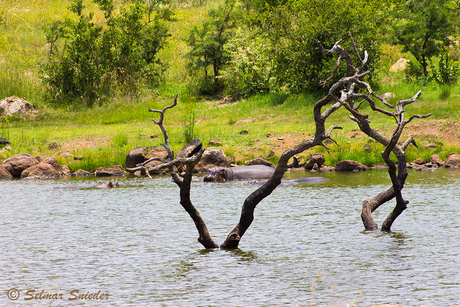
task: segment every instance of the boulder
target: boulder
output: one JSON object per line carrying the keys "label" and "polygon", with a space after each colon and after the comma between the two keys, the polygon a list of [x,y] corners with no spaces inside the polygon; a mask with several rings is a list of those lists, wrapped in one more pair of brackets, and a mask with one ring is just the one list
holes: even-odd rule
{"label": "boulder", "polygon": [[95,173],[96,177],[116,176],[123,176],[125,175],[125,171],[121,165],[114,165],[116,166],[104,167],[99,167],[96,171]]}
{"label": "boulder", "polygon": [[4,137],[0,137],[0,145],[4,145],[9,144],[11,143],[5,138]]}
{"label": "boulder", "polygon": [[[154,146],[153,146],[151,151],[145,157],[146,160],[153,158],[161,159],[165,160],[168,159],[168,154],[166,150],[166,149]],[[163,162],[156,160],[154,160],[149,162],[144,166],[148,169],[156,166],[163,163]],[[160,171],[154,172],[150,172],[150,174],[158,173],[162,173],[164,171],[162,170]]]}
{"label": "boulder", "polygon": [[56,178],[61,176],[61,172],[57,171],[52,165],[44,162],[42,162],[38,164],[30,167],[25,170],[21,173],[21,177],[24,178],[35,178],[39,179],[46,178]]}
{"label": "boulder", "polygon": [[293,156],[292,159],[292,161],[288,163],[287,167],[291,169],[295,168],[299,168],[300,166],[298,158],[295,156]]}
{"label": "boulder", "polygon": [[422,158],[418,158],[414,160],[413,163],[417,165],[421,165],[425,164],[425,162]]}
{"label": "boulder", "polygon": [[336,165],[335,170],[338,171],[364,171],[368,169],[368,167],[361,163],[356,161],[350,160],[345,160],[343,161],[339,161]]}
{"label": "boulder", "polygon": [[385,92],[387,93],[384,93],[381,97],[386,100],[396,98],[396,94],[389,92]]}
{"label": "boulder", "polygon": [[0,165],[0,179],[12,179],[13,177],[13,175],[2,165]]}
{"label": "boulder", "polygon": [[444,167],[448,168],[451,167],[456,167],[460,166],[460,154],[456,153],[451,153],[446,159],[444,163]]}
{"label": "boulder", "polygon": [[24,115],[29,113],[33,110],[33,106],[27,101],[21,98],[19,98],[15,96],[11,96],[11,97],[4,98],[4,99],[0,101],[0,113],[2,113],[2,115],[6,115],[6,116],[15,114]]}
{"label": "boulder", "polygon": [[316,154],[311,154],[310,156],[306,161],[304,167],[307,170],[312,170],[315,164],[316,164],[319,169],[324,163],[325,162],[325,158],[323,154],[314,153]]}
{"label": "boulder", "polygon": [[73,173],[73,176],[83,177],[84,176],[94,176],[94,173],[84,170],[80,169],[78,170],[77,171]]}
{"label": "boulder", "polygon": [[46,163],[51,165],[57,169],[61,166],[59,165],[56,158],[55,157],[39,155],[39,156],[34,157],[41,163]]}
{"label": "boulder", "polygon": [[200,161],[196,166],[195,169],[196,172],[207,172],[207,170],[213,167],[219,166],[222,167],[230,167],[230,164],[225,154],[222,150],[221,148],[213,147],[209,147],[207,148],[206,148]]}
{"label": "boulder", "polygon": [[11,174],[15,177],[19,177],[24,170],[39,163],[33,156],[27,153],[21,153],[23,154],[18,154],[11,157],[5,160],[2,164],[5,168]]}
{"label": "boulder", "polygon": [[154,146],[147,147],[145,146],[143,147],[137,146],[130,151],[129,151],[126,157],[126,168],[133,168],[137,166],[137,164],[142,163],[146,160],[145,156],[152,150]]}
{"label": "boulder", "polygon": [[60,165],[55,157],[40,155],[39,155],[35,157],[40,163],[46,163],[51,165],[59,172],[64,173],[63,168],[64,167]]}
{"label": "boulder", "polygon": [[202,144],[200,140],[196,138],[186,145],[177,153],[176,158],[177,159],[185,159],[190,157],[201,150],[202,146]]}
{"label": "boulder", "polygon": [[67,151],[62,151],[64,152],[60,152],[59,155],[60,156],[65,159],[72,158],[70,159],[74,159],[74,155]]}
{"label": "boulder", "polygon": [[430,158],[430,162],[434,165],[441,166],[445,163],[444,162],[440,157],[438,154],[433,154]]}
{"label": "boulder", "polygon": [[390,67],[389,71],[391,72],[404,71],[406,68],[409,61],[409,60],[402,58],[400,58],[397,62]]}
{"label": "boulder", "polygon": [[61,168],[61,174],[64,176],[70,176],[72,175],[72,171],[70,169],[67,165],[62,165]]}
{"label": "boulder", "polygon": [[274,165],[270,162],[260,157],[258,157],[251,160],[247,161],[245,165],[247,166],[252,165],[265,165],[270,167],[274,167]]}
{"label": "boulder", "polygon": [[[63,166],[59,165],[56,158],[54,157],[46,157],[41,161],[39,162],[44,163],[46,163],[52,165],[56,170],[57,171],[62,175],[64,174],[64,170]],[[38,157],[37,158],[36,156],[37,160],[39,160]]]}
{"label": "boulder", "polygon": [[322,166],[320,170],[324,172],[330,172],[335,171],[335,167],[333,166]]}

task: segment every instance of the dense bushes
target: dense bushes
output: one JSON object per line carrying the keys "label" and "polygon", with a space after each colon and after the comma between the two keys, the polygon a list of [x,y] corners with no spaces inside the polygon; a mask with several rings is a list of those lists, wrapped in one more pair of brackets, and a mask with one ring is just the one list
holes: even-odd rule
{"label": "dense bushes", "polygon": [[[246,1],[243,7],[236,7],[238,19],[236,26],[230,27],[235,21],[231,18],[221,19],[226,27],[226,37],[231,37],[226,41],[222,40],[213,44],[223,50],[218,77],[214,76],[213,81],[221,81],[228,93],[246,96],[254,93],[284,90],[290,92],[317,91],[320,87],[319,82],[330,75],[331,60],[316,50],[315,38],[329,46],[351,32],[358,45],[364,47],[358,51],[367,50],[370,54],[368,68],[372,69],[379,58],[379,46],[381,42],[378,29],[383,22],[382,3],[375,1],[342,1],[300,0],[286,0],[284,1]],[[206,54],[189,53],[196,64],[200,58],[202,63],[206,63]],[[189,44],[193,51],[197,49],[197,40]],[[213,38],[211,31],[204,37]],[[204,38],[201,42],[208,42]]]}
{"label": "dense bushes", "polygon": [[159,6],[153,2],[147,2],[140,0],[131,0],[128,5],[116,8],[113,0],[92,0],[98,4],[104,16],[99,20],[95,20],[94,12],[86,14],[83,0],[74,0],[69,9],[75,14],[77,18],[55,21],[46,28],[47,40],[50,47],[49,52],[49,60],[42,65],[42,78],[47,89],[47,94],[52,101],[60,104],[79,101],[87,105],[91,105],[115,93],[135,91],[140,83],[154,83],[158,81],[162,66],[157,57],[157,53],[164,46],[166,39],[169,35],[167,24],[173,20],[171,10]]}
{"label": "dense bushes", "polygon": [[[403,44],[404,50],[412,53],[415,58],[409,70],[412,79],[420,75],[431,80],[444,80],[446,71],[455,72],[455,67],[448,68],[444,58],[438,61],[437,57],[447,52],[459,31],[454,17],[457,10],[452,0],[436,0],[436,6],[427,1],[403,0],[359,0],[351,1],[333,0],[329,1],[315,0],[222,0],[217,3],[205,4],[210,8],[201,19],[195,19],[190,28],[180,30],[175,44],[187,44],[185,50],[181,48],[184,64],[188,69],[189,88],[194,94],[211,95],[221,93],[244,97],[255,93],[276,92],[315,92],[329,87],[319,82],[330,77],[335,63],[317,50],[316,40],[321,41],[325,47],[329,47],[342,38],[351,34],[360,49],[356,51],[361,57],[365,49],[369,54],[368,70],[377,70],[382,52],[381,44]],[[168,5],[153,0],[84,0],[72,0],[71,10],[75,17],[52,22],[46,29],[49,50],[48,61],[42,65],[42,76],[49,97],[57,103],[78,102],[91,105],[115,94],[136,92],[140,86],[157,86],[165,66],[158,60],[158,54],[170,35],[168,25],[173,19],[173,14]],[[188,2],[174,1],[177,10],[187,10]],[[343,40],[343,48],[353,50],[349,40]],[[90,10],[84,8],[83,3],[88,3],[92,5]],[[206,8],[202,7],[196,10],[202,13]],[[374,73],[367,78],[379,76]],[[329,82],[338,81],[332,77]]]}

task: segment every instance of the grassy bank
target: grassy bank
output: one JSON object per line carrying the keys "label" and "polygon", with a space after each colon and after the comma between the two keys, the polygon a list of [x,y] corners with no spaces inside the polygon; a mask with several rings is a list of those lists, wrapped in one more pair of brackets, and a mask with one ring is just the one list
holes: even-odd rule
{"label": "grassy bank", "polygon": [[[148,112],[148,108],[161,109],[172,102],[172,98],[166,99],[158,97],[150,101],[126,103],[122,101],[109,105],[74,111],[53,109],[38,115],[35,119],[12,118],[2,122],[0,131],[3,136],[8,138],[12,144],[12,150],[3,152],[3,158],[22,152],[57,156],[61,151],[68,151],[75,155],[85,156],[85,160],[60,162],[69,164],[72,170],[82,169],[93,170],[98,167],[116,164],[124,165],[125,156],[134,146],[159,146],[163,141],[160,129],[150,120],[154,114]],[[165,122],[173,148],[177,152],[184,145],[191,132],[207,146],[210,140],[216,139],[223,143],[222,149],[229,156],[235,156],[238,163],[243,163],[247,160],[259,156],[267,157],[271,150],[276,154],[271,159],[274,163],[281,153],[295,143],[311,137],[314,131],[312,108],[318,97],[307,95],[268,94],[255,96],[249,99],[230,104],[221,105],[218,100],[210,101],[198,101],[189,97],[179,98],[178,107],[167,111]],[[433,153],[437,153],[444,159],[451,151],[460,151],[456,142],[445,142],[441,130],[458,121],[456,110],[459,106],[455,95],[447,101],[432,101],[428,94],[414,104],[410,111],[423,114],[429,112],[431,105],[434,114],[431,118],[412,122],[415,128],[411,130],[408,125],[408,133],[415,136],[420,148],[409,148],[408,153],[408,161],[421,157],[427,160]],[[360,132],[354,122],[348,119],[348,113],[340,111],[330,119],[329,123],[343,126],[344,130],[335,130],[334,137],[338,144],[328,144],[331,150],[329,154],[322,148],[317,148],[303,154],[304,158],[313,152],[325,152],[326,164],[332,165],[341,160],[350,159],[356,160],[368,165],[383,163],[380,154],[382,147]],[[373,126],[389,135],[394,128],[393,120],[379,116],[370,116]],[[440,134],[421,134],[417,130],[420,124],[440,127]],[[49,144],[55,142],[59,145],[57,149],[49,149]],[[370,149],[364,150],[366,144],[370,144]],[[436,144],[436,148],[426,146],[430,144]],[[239,133],[248,130],[247,134]]]}
{"label": "grassy bank", "polygon": [[[102,105],[90,108],[68,107],[51,107],[43,98],[43,91],[38,74],[39,64],[46,58],[47,49],[43,29],[47,22],[62,18],[67,12],[68,1],[48,0],[35,1],[24,0],[11,3],[0,3],[0,98],[11,96],[24,97],[39,109],[33,118],[3,117],[0,124],[0,136],[5,137],[11,142],[12,150],[0,152],[0,161],[15,154],[24,152],[57,156],[60,163],[68,163],[72,170],[82,169],[93,170],[98,167],[119,164],[124,165],[126,153],[136,146],[159,146],[163,141],[160,129],[150,120],[154,114],[148,112],[149,108],[160,109],[171,103],[175,94],[179,93],[179,106],[167,111],[165,122],[173,149],[177,152],[186,142],[186,138],[197,137],[207,146],[211,138],[222,142],[222,149],[229,156],[235,156],[238,164],[258,156],[267,156],[272,150],[275,154],[270,160],[275,163],[281,153],[296,143],[311,137],[315,129],[312,114],[313,106],[320,96],[312,94],[263,94],[230,104],[221,105],[218,99],[204,99],[192,96],[190,86],[194,82],[186,75],[184,55],[187,49],[184,39],[192,25],[197,24],[205,15],[206,10],[219,3],[209,3],[193,9],[177,2],[175,10],[177,21],[171,25],[171,41],[161,53],[161,59],[168,64],[164,82],[156,90],[144,89],[135,96],[119,97]],[[434,83],[405,82],[403,73],[388,73],[388,67],[402,55],[398,49],[387,47],[388,55],[383,58],[380,74],[381,86],[378,93],[393,92],[397,96],[391,103],[412,97],[419,89],[423,91],[423,96],[408,108],[408,115],[433,113],[433,117],[423,120],[414,120],[407,129],[407,133],[415,136],[420,146],[408,149],[408,161],[421,157],[427,160],[434,152],[444,158],[452,151],[460,151],[458,140],[452,134],[458,135],[460,90],[458,86],[453,87],[449,98],[441,100],[439,86]],[[332,165],[341,160],[352,159],[369,165],[383,163],[380,154],[382,147],[370,141],[348,117],[346,111],[340,110],[329,119],[328,123],[343,126],[344,130],[336,130],[333,135],[338,144],[331,143],[329,153],[322,147],[303,153],[304,158],[313,152],[325,153],[327,165]],[[395,123],[390,119],[374,114],[370,118],[374,127],[390,135]],[[81,160],[67,161],[57,155],[63,150],[85,158]],[[50,149],[49,144],[56,142],[57,148]],[[370,149],[364,150],[366,144],[370,144]],[[431,126],[436,132],[428,131]],[[248,130],[247,134],[239,133]]]}

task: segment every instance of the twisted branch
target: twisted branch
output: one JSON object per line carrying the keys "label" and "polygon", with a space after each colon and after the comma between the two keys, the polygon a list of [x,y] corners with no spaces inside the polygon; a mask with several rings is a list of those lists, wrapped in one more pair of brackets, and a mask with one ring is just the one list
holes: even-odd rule
{"label": "twisted branch", "polygon": [[[407,207],[408,201],[403,199],[401,191],[403,188],[407,175],[406,157],[405,150],[410,144],[416,145],[415,141],[411,137],[401,145],[397,145],[405,126],[415,118],[425,118],[431,115],[413,115],[406,121],[404,117],[404,107],[416,101],[422,92],[420,91],[411,98],[406,100],[400,100],[396,107],[389,104],[380,96],[375,93],[367,82],[361,81],[369,72],[361,73],[368,58],[367,52],[364,53],[364,59],[360,56],[352,37],[350,33],[351,42],[359,63],[356,67],[351,63],[351,58],[343,48],[339,45],[340,41],[335,44],[330,50],[325,49],[318,41],[319,48],[324,54],[331,55],[339,54],[338,64],[343,57],[347,62],[347,76],[341,79],[330,87],[328,95],[330,98],[346,108],[351,114],[350,119],[357,123],[360,129],[370,137],[386,147],[382,152],[382,158],[389,167],[388,171],[392,182],[392,187],[386,191],[379,194],[371,200],[363,202],[362,219],[365,229],[377,229],[378,227],[372,217],[372,212],[384,203],[396,197],[396,206],[383,223],[382,230],[390,230],[393,222]],[[373,111],[392,117],[396,120],[396,128],[391,137],[387,138],[381,133],[371,127],[370,122],[367,115],[361,113],[357,110],[364,102],[368,102]],[[356,85],[359,85],[367,90],[367,93],[355,93]],[[396,111],[386,110],[377,106],[375,99],[383,103],[383,105]],[[390,153],[394,153],[397,159],[397,165],[390,157]],[[355,106],[356,99],[363,99],[356,108]],[[350,67],[355,68],[352,74]],[[336,95],[340,92],[340,97]]]}

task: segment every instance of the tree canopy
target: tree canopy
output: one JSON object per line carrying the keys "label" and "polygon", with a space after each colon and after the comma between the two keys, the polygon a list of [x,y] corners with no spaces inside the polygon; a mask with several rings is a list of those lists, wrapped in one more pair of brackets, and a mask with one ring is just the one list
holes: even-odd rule
{"label": "tree canopy", "polygon": [[446,0],[401,0],[394,3],[392,11],[393,22],[391,27],[395,40],[403,46],[403,51],[409,52],[414,56],[421,66],[424,77],[428,75],[428,70],[429,62],[432,57],[437,56],[446,51],[447,48],[453,44],[453,39],[458,33],[458,4],[456,1]]}

